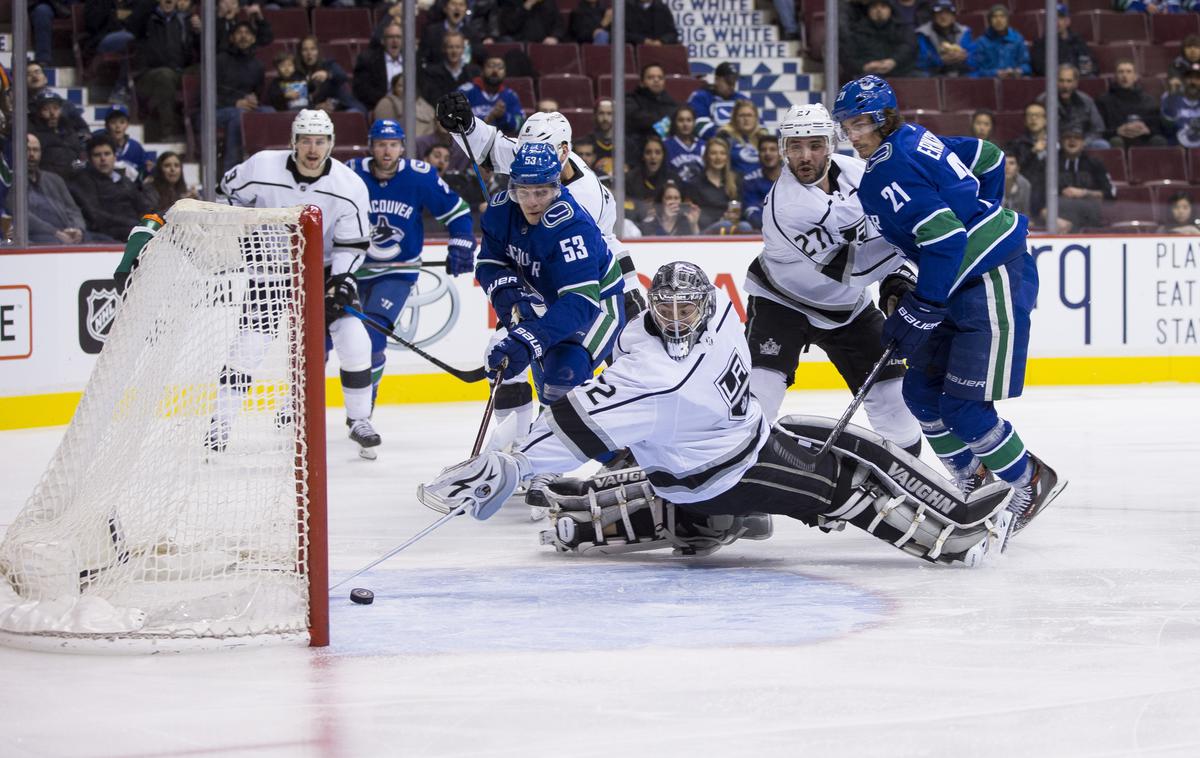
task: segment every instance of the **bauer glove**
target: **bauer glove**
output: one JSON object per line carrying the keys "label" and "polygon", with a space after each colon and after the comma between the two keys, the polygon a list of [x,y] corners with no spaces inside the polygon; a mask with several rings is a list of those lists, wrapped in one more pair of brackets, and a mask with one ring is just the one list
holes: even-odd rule
{"label": "bauer glove", "polygon": [[943,321],[947,310],[944,304],[925,301],[912,291],[902,296],[894,313],[885,320],[882,330],[882,340],[885,345],[894,341],[896,345],[895,354],[902,358],[911,358],[920,348],[932,333]]}
{"label": "bauer glove", "polygon": [[474,252],[476,245],[474,237],[453,237],[448,241],[446,268],[448,274],[456,276],[473,272],[474,267]]}
{"label": "bauer glove", "polygon": [[487,358],[487,368],[490,375],[495,375],[499,370],[502,380],[511,379],[522,374],[534,358],[541,360],[544,350],[542,339],[533,331],[531,325],[519,325],[509,330],[508,336],[493,347]]}
{"label": "bauer glove", "polygon": [[469,101],[464,93],[456,90],[441,97],[436,104],[436,116],[438,121],[448,132],[460,134],[464,136],[470,133],[474,127],[474,116]]}
{"label": "bauer glove", "polygon": [[906,265],[902,265],[899,269],[885,277],[880,284],[879,297],[879,309],[887,316],[891,316],[896,309],[902,297],[916,288],[917,280],[916,273]]}

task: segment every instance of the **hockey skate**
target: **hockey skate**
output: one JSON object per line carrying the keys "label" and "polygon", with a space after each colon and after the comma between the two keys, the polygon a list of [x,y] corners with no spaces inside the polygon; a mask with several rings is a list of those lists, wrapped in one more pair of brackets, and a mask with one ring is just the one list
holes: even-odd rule
{"label": "hockey skate", "polygon": [[560,474],[548,473],[534,475],[529,482],[525,495],[525,501],[529,506],[529,521],[535,522],[545,519],[548,515],[551,504],[547,498],[545,490],[550,483],[559,478]]}
{"label": "hockey skate", "polygon": [[[1013,513],[1013,522],[1007,538],[1010,538],[1022,530],[1038,515],[1045,510],[1069,482],[1059,480],[1057,473],[1033,454],[1029,452],[1029,458],[1034,470],[1029,482],[1022,487],[1015,488],[1014,495],[1007,508]],[[1006,540],[1002,549],[1006,549],[1007,544]]]}
{"label": "hockey skate", "polygon": [[968,496],[978,488],[996,481],[995,475],[980,462],[978,467],[968,473],[956,471],[951,473],[956,487],[962,492],[964,496]]}
{"label": "hockey skate", "polygon": [[374,449],[381,444],[381,437],[374,429],[368,418],[354,420],[346,419],[350,428],[349,433],[349,438],[360,446],[359,453],[360,457],[369,460],[375,460],[378,452]]}

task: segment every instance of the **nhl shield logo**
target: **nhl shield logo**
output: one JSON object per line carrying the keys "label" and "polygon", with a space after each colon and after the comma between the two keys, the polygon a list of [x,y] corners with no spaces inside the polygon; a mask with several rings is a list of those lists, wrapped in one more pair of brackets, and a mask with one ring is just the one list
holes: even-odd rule
{"label": "nhl shield logo", "polygon": [[79,304],[79,341],[81,349],[87,353],[96,354],[101,351],[115,320],[120,296],[113,279],[85,281],[81,286],[78,294]]}

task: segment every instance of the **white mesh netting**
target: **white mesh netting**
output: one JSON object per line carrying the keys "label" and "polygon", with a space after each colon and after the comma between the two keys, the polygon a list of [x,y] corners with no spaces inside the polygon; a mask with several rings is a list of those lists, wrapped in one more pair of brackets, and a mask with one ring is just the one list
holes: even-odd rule
{"label": "white mesh netting", "polygon": [[0,630],[8,642],[36,637],[76,641],[186,639],[216,641],[262,636],[305,638],[308,621],[307,563],[309,559],[303,351],[300,328],[304,311],[301,208],[258,210],[181,200],[168,214],[166,224],[144,250],[109,336],[64,439],[26,505],[0,542]]}

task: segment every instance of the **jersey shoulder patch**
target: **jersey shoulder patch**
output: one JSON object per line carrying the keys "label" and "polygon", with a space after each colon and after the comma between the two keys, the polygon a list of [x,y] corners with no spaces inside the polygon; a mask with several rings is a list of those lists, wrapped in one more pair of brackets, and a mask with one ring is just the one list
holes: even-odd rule
{"label": "jersey shoulder patch", "polygon": [[547,228],[554,228],[574,217],[574,210],[571,204],[564,200],[559,200],[550,206],[544,213],[541,221],[543,226]]}
{"label": "jersey shoulder patch", "polygon": [[508,190],[504,190],[493,195],[489,202],[489,206],[502,206],[509,202],[510,198],[510,193]]}
{"label": "jersey shoulder patch", "polygon": [[885,143],[881,148],[871,155],[866,164],[865,172],[870,172],[879,165],[891,158],[893,153],[891,143]]}
{"label": "jersey shoulder patch", "polygon": [[426,174],[430,173],[433,167],[426,162],[416,159],[408,160],[408,166],[417,173]]}

